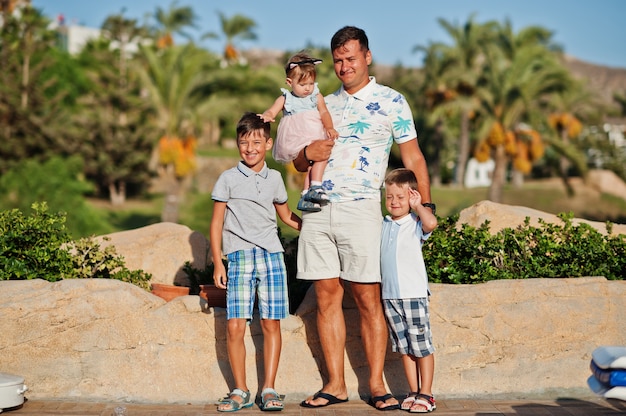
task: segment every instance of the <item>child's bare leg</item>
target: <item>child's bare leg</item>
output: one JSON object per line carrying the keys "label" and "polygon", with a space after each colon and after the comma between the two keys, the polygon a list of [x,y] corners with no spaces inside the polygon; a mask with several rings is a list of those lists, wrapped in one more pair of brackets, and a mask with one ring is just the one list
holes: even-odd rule
{"label": "child's bare leg", "polygon": [[304,180],[303,193],[307,191],[310,188],[311,184],[311,173],[312,167],[309,167],[305,176]]}
{"label": "child's bare leg", "polygon": [[[247,324],[245,319],[236,318],[228,320],[227,327],[227,348],[231,369],[234,379],[234,387],[244,391],[248,391],[245,366],[246,354],[244,339]],[[231,404],[218,405],[218,410],[230,410]],[[235,400],[240,401],[239,397],[231,397]]]}
{"label": "child's bare leg", "polygon": [[419,392],[419,375],[418,362],[417,357],[407,354],[403,354],[401,357],[406,379],[408,383],[409,387],[409,393],[406,398],[402,401],[401,405],[401,409],[405,410],[409,410],[412,406],[414,402],[416,393]]}
{"label": "child's bare leg", "polygon": [[308,173],[310,185],[310,189],[303,193],[303,198],[308,201],[319,204],[324,204],[328,202],[329,198],[326,193],[322,186],[322,182],[324,169],[327,164],[326,160],[319,162],[315,162],[309,169]]}
{"label": "child's bare leg", "polygon": [[301,192],[301,197],[298,202],[297,209],[304,211],[316,212],[321,210],[320,204],[316,200],[312,200],[311,197],[315,197],[317,195],[315,191],[311,189],[312,185],[310,176],[311,174],[312,167],[309,167],[305,178],[303,190]]}
{"label": "child's bare leg", "polygon": [[420,393],[432,396],[432,389],[434,373],[434,354],[430,354],[429,356],[423,357],[418,358],[417,363],[418,363],[420,382]]}
{"label": "child's bare leg", "polygon": [[[280,329],[280,320],[270,319],[261,319],[261,325],[264,341],[264,378],[262,391],[266,388],[274,389],[282,346],[282,337]],[[274,405],[274,403],[268,403],[266,404]]]}
{"label": "child's bare leg", "polygon": [[410,392],[419,392],[419,381],[418,360],[415,356],[408,354],[402,354],[402,361],[406,378],[409,386]]}
{"label": "child's bare leg", "polygon": [[328,162],[326,161],[318,161],[313,164],[310,169],[309,173],[311,185],[321,185],[323,178],[323,174]]}

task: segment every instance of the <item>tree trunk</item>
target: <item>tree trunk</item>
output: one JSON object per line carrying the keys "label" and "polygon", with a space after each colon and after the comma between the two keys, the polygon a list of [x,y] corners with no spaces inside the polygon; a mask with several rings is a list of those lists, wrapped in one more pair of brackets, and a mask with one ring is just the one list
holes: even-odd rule
{"label": "tree trunk", "polygon": [[502,203],[503,192],[503,188],[506,181],[506,171],[507,159],[503,145],[498,145],[496,148],[494,153],[495,165],[491,184],[488,191],[488,200],[498,203]]}
{"label": "tree trunk", "polygon": [[126,197],[126,192],[125,181],[120,181],[118,187],[116,187],[115,183],[110,183],[108,189],[109,189],[110,201],[113,206],[121,206],[125,203]]}
{"label": "tree trunk", "polygon": [[164,222],[178,223],[179,217],[179,196],[175,193],[172,192],[167,194],[165,198],[163,209],[161,216],[161,221]]}
{"label": "tree trunk", "polygon": [[455,177],[455,182],[457,185],[462,187],[464,183],[465,172],[469,154],[469,115],[466,110],[462,110],[461,117],[461,122],[460,135],[458,145],[458,156]]}
{"label": "tree trunk", "polygon": [[30,55],[25,55],[22,70],[22,88],[21,103],[21,107],[24,111],[28,106],[28,91],[29,83]]}
{"label": "tree trunk", "polygon": [[524,174],[521,172],[517,170],[513,170],[512,172],[512,176],[511,180],[514,187],[516,188],[520,188],[523,186],[524,182]]}
{"label": "tree trunk", "polygon": [[[564,185],[566,190],[567,195],[571,197],[575,194],[574,190],[569,180],[569,169],[571,165],[570,161],[569,161],[565,155],[561,155],[559,161],[559,172]],[[569,143],[569,139],[566,128],[561,128],[560,135],[563,142],[566,147]]]}
{"label": "tree trunk", "polygon": [[441,167],[441,150],[443,146],[443,137],[442,130],[443,124],[441,119],[438,119],[435,126],[434,143],[434,147],[433,158],[431,168],[432,173],[431,180],[431,185],[436,187],[441,186],[442,182]]}
{"label": "tree trunk", "polygon": [[168,181],[167,191],[165,197],[161,218],[161,222],[167,222],[178,223],[179,219],[179,214],[181,183],[175,176],[173,170],[173,166],[169,166],[167,171],[170,177]]}

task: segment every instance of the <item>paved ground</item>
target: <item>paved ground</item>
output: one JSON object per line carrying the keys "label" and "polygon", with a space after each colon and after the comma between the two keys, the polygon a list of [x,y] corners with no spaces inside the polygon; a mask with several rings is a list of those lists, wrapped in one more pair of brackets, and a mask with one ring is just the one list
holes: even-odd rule
{"label": "paved ground", "polygon": [[[496,415],[537,416],[583,416],[626,415],[626,402],[617,400],[587,399],[523,400],[441,400],[437,402],[437,408],[432,416],[492,416]],[[21,407],[5,411],[2,416],[50,416],[54,415],[107,416],[114,416],[117,403],[78,402],[41,400],[27,400]],[[218,414],[215,404],[197,405],[166,405],[124,404],[127,416],[201,416]],[[276,415],[295,416],[334,416],[379,415],[380,413],[360,400],[351,400],[350,402],[319,409],[304,409],[296,403],[287,403],[284,410]],[[255,406],[236,413],[241,416],[267,414]],[[407,414],[398,410],[389,412],[389,415]]]}

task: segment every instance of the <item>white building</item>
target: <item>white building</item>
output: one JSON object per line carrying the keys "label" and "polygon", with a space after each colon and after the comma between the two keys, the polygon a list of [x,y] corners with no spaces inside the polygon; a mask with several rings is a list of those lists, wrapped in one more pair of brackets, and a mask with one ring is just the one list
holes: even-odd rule
{"label": "white building", "polygon": [[[49,28],[55,30],[59,33],[60,47],[67,51],[73,55],[79,53],[86,44],[90,40],[99,38],[102,34],[101,29],[83,26],[75,24],[66,25],[63,18],[59,18],[58,21],[53,22]],[[124,48],[127,56],[131,56],[139,51],[139,47],[136,38],[126,43]],[[112,41],[110,45],[111,49],[119,49],[120,45],[118,41]],[[147,38],[140,40],[142,44],[148,44],[153,41]]]}
{"label": "white building", "polygon": [[471,158],[467,163],[464,182],[464,186],[467,188],[480,187],[490,187],[492,180],[492,174],[495,167],[495,162],[491,159],[485,162],[478,162],[475,158]]}
{"label": "white building", "polygon": [[626,130],[626,125],[622,124],[614,123],[608,123],[608,122],[604,124],[603,128],[606,133],[611,144],[618,148],[622,147],[626,147],[626,140],[625,136]]}
{"label": "white building", "polygon": [[101,33],[100,29],[77,25],[58,25],[55,28],[59,34],[61,42],[61,46],[73,55],[79,53],[89,40],[100,38]]}

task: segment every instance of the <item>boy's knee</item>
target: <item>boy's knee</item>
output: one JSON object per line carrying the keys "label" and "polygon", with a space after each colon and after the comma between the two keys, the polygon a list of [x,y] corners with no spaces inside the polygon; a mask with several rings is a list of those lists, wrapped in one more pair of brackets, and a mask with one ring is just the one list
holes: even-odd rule
{"label": "boy's knee", "polygon": [[269,332],[279,332],[280,334],[280,320],[268,319],[262,319],[261,322],[261,326],[262,330],[264,333]]}
{"label": "boy's knee", "polygon": [[240,319],[232,319],[228,321],[227,328],[227,335],[230,337],[242,337],[245,333],[247,325],[246,320]]}

